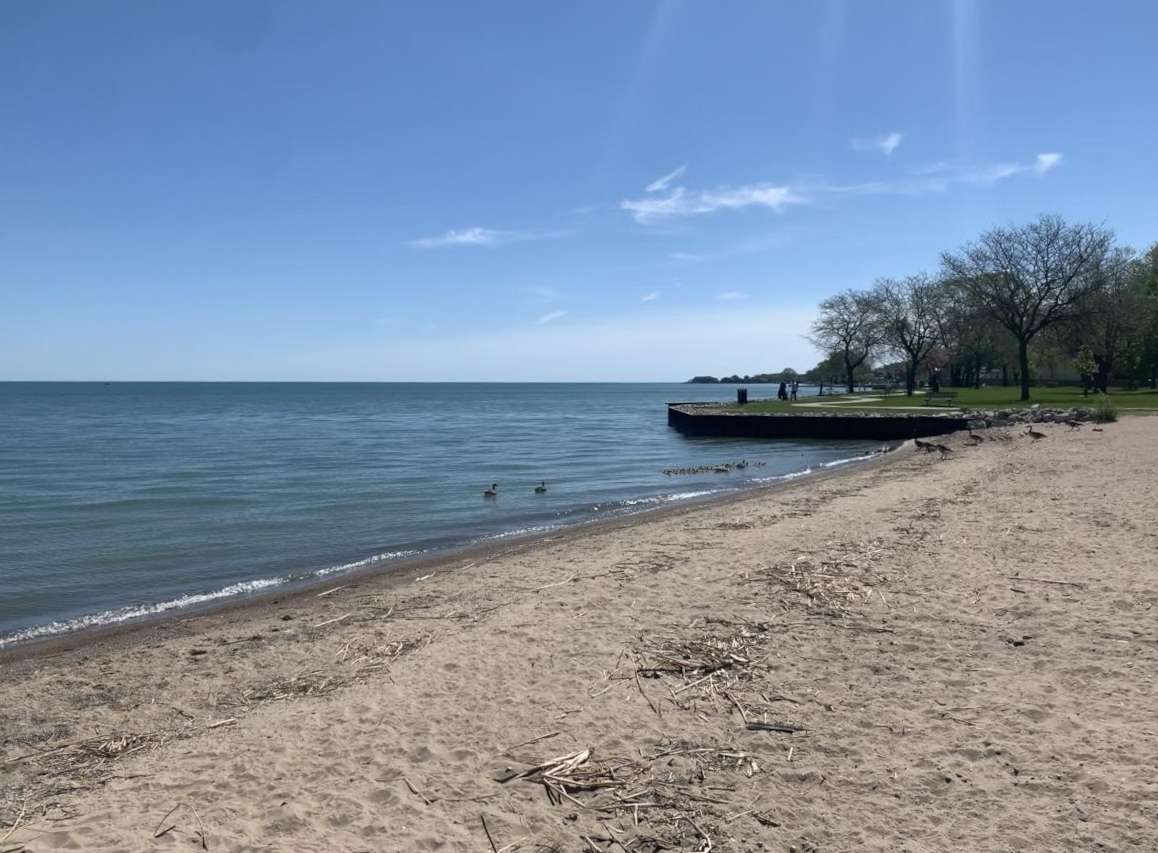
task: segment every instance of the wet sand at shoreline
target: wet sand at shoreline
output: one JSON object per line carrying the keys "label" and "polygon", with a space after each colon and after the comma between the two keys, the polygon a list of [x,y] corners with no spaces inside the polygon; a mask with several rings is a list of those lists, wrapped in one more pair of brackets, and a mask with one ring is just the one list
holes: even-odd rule
{"label": "wet sand at shoreline", "polygon": [[853,467],[841,475],[436,565],[404,584],[382,577],[352,577],[322,591],[165,623],[81,648],[4,662],[0,684],[0,850],[412,851],[417,850],[1126,850],[1152,847],[1157,837],[1158,600],[1158,421],[1138,417],[1094,431],[1048,426],[1040,443],[1018,436],[973,447],[957,436],[947,459],[916,453]]}

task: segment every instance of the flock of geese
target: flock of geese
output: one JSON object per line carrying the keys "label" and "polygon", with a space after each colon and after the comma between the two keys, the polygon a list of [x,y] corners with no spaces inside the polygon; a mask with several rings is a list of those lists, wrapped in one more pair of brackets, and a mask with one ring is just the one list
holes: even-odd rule
{"label": "flock of geese", "polygon": [[[491,486],[483,491],[484,498],[495,498],[498,494],[498,483],[492,483]],[[545,480],[533,487],[534,494],[541,495],[547,492]]]}
{"label": "flock of geese", "polygon": [[[965,439],[970,445],[978,445],[987,440],[996,441],[1011,441],[1014,436],[1005,432],[985,436],[974,433],[970,428]],[[917,449],[930,453],[937,452],[943,457],[953,452],[952,448],[940,443],[924,441],[918,438],[913,440]],[[1025,430],[1021,435],[1028,437],[1035,443],[1047,437],[1046,433],[1034,429],[1032,425],[1027,424]],[[1063,422],[1073,430],[1080,430],[1083,423],[1072,418]],[[1099,427],[1092,427],[1093,431],[1099,432],[1104,431]]]}

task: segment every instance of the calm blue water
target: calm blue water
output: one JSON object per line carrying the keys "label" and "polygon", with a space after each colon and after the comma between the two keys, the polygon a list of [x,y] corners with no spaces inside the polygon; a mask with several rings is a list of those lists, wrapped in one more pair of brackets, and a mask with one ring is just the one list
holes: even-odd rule
{"label": "calm blue water", "polygon": [[[0,643],[86,625],[113,622],[299,579],[456,546],[704,496],[860,455],[875,444],[684,438],[667,427],[664,404],[670,400],[734,399],[735,388],[656,384],[370,384],[0,383]],[[768,463],[739,473],[667,477],[662,469],[742,459]],[[498,481],[500,497],[486,501],[480,492]],[[753,386],[753,397],[774,396],[773,386]],[[549,481],[546,496],[531,492],[540,478]]]}

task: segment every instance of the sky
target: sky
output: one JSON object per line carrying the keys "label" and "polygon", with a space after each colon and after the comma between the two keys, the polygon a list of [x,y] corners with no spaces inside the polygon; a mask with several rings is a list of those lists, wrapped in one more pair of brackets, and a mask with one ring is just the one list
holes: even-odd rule
{"label": "sky", "polygon": [[1143,247],[1158,239],[1157,3],[959,0],[771,2],[410,3],[232,0],[185,3],[10,0],[0,5],[0,380],[681,381],[693,375],[807,369],[820,359],[805,337],[819,299],[843,289],[938,267],[938,257],[988,229],[1049,213],[1111,225],[1123,243]]}

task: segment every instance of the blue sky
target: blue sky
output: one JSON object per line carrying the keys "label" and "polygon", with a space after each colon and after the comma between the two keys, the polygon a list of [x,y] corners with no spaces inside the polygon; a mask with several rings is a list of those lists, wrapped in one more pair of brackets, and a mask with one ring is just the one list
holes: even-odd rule
{"label": "blue sky", "polygon": [[818,356],[802,338],[817,300],[837,290],[937,266],[937,255],[991,226],[1050,213],[1111,224],[1124,242],[1140,246],[1156,240],[1158,3],[921,2],[586,3],[42,2],[0,5],[0,379],[680,380],[694,374],[809,367]]}

